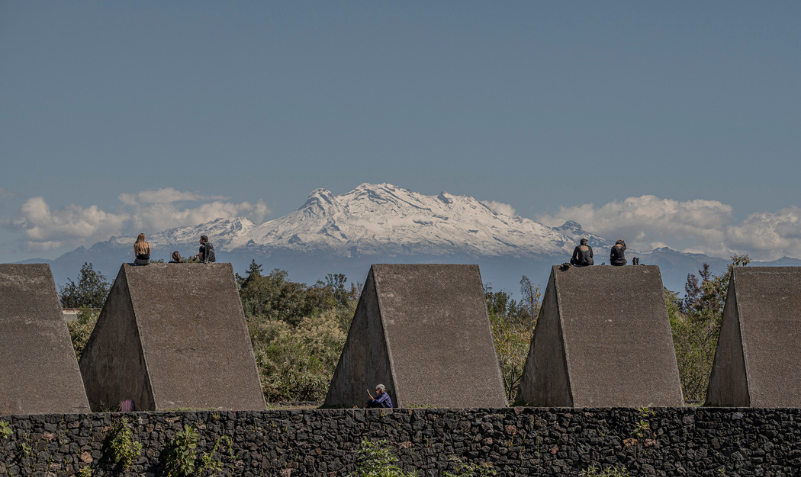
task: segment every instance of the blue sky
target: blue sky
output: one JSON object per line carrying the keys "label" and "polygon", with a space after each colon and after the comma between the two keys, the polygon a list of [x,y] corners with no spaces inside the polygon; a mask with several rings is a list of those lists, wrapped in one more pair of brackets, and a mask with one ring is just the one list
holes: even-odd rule
{"label": "blue sky", "polygon": [[801,257],[801,217],[799,191],[801,136],[801,3],[797,2],[285,2],[0,2],[0,262],[56,255],[121,233],[152,232],[166,224],[184,225],[226,215],[244,215],[260,221],[276,218],[300,206],[313,188],[324,187],[339,195],[364,182],[387,182],[426,194],[448,192],[506,204],[518,214],[554,225],[573,218],[592,231],[614,237],[624,234],[642,248],[659,244],[724,256],[735,250],[760,258]]}

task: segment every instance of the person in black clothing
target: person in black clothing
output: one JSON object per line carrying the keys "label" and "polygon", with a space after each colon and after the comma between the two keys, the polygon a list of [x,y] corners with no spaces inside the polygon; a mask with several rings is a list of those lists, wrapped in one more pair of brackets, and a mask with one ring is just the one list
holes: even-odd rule
{"label": "person in black clothing", "polygon": [[580,245],[575,247],[570,263],[576,266],[589,266],[594,264],[593,254],[593,250],[588,244],[588,240],[584,238],[580,240]]}
{"label": "person in black clothing", "polygon": [[626,244],[621,238],[615,242],[617,243],[611,248],[610,259],[610,264],[614,266],[621,266],[626,265],[626,261],[624,253],[626,249]]}
{"label": "person in black clothing", "polygon": [[202,235],[200,239],[200,246],[199,253],[194,256],[201,263],[213,263],[216,261],[215,256],[213,245],[208,241],[208,237],[206,235]]}

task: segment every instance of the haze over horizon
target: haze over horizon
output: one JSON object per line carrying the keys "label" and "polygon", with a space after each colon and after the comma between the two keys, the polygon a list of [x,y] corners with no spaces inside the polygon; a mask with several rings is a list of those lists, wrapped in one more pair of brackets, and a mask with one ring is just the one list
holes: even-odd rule
{"label": "haze over horizon", "polygon": [[0,1],[0,151],[4,172],[0,181],[0,262],[47,258],[118,235],[152,234],[177,226],[201,224],[217,218],[246,217],[258,223],[283,216],[301,206],[313,189],[325,188],[340,196],[363,183],[388,183],[427,195],[446,193],[475,197],[497,210],[556,226],[572,219],[593,233],[644,249],[663,246],[725,258],[736,252],[764,260],[801,256],[801,214],[798,183],[801,143],[800,34],[795,21],[801,11],[798,2],[723,2],[652,4],[620,2],[545,5],[527,2],[439,2],[304,4],[180,2],[38,4]]}

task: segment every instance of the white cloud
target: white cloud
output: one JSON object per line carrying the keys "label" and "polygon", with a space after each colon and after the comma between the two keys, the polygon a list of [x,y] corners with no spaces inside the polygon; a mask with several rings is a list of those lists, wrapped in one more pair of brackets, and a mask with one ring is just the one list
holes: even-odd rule
{"label": "white cloud", "polygon": [[801,258],[801,209],[793,206],[774,213],[766,212],[751,214],[742,223],[729,227],[726,231],[726,240],[734,250],[750,250],[754,256],[775,259],[787,256]]}
{"label": "white cloud", "polygon": [[501,214],[512,216],[514,216],[516,212],[515,208],[508,204],[500,202],[494,201],[479,201],[483,204],[495,212]]}
{"label": "white cloud", "polygon": [[695,200],[683,202],[646,195],[608,203],[599,208],[589,204],[568,208],[562,207],[555,215],[540,215],[536,218],[545,225],[558,226],[569,220],[573,220],[581,224],[585,230],[611,239],[624,238],[630,247],[643,249],[649,249],[652,242],[664,242],[667,237],[700,242],[705,249],[718,255],[728,253],[725,244],[725,231],[733,215],[733,207],[717,201]]}
{"label": "white cloud", "polygon": [[776,212],[764,212],[752,214],[740,223],[732,225],[733,207],[717,201],[695,200],[683,202],[647,195],[639,197],[631,197],[621,202],[615,201],[596,208],[593,204],[562,208],[555,215],[541,215],[536,218],[545,225],[558,226],[569,220],[577,221],[588,231],[613,239],[624,238],[630,246],[636,249],[651,249],[666,246],[670,238],[681,241],[688,241],[693,244],[681,250],[687,253],[698,253],[727,258],[734,254],[748,254],[752,259],[771,260],[785,256],[801,258],[801,208],[794,206],[782,209]]}
{"label": "white cloud", "polygon": [[135,194],[123,193],[119,194],[119,200],[127,205],[136,205],[139,203],[153,203],[157,204],[164,203],[169,203],[181,201],[192,201],[209,200],[226,199],[225,197],[219,196],[204,196],[190,192],[182,192],[172,188],[164,188],[157,190],[149,190],[140,192]]}
{"label": "white cloud", "polygon": [[21,206],[18,217],[12,222],[15,227],[23,230],[26,237],[30,239],[29,246],[33,243],[46,243],[55,240],[62,241],[66,239],[78,239],[82,240],[99,239],[120,233],[123,227],[130,216],[124,213],[120,214],[108,213],[93,205],[87,208],[73,205],[58,209],[52,210],[42,197],[34,197],[29,199]]}
{"label": "white cloud", "polygon": [[138,230],[148,230],[152,233],[175,227],[190,225],[197,225],[221,218],[245,217],[256,223],[262,223],[265,217],[271,214],[271,211],[264,201],[260,200],[254,204],[249,202],[235,203],[217,201],[206,203],[194,208],[181,208],[171,203],[158,203],[146,206],[137,206],[132,219],[132,226]]}
{"label": "white cloud", "polygon": [[[259,224],[272,212],[264,201],[235,203],[215,199],[220,197],[204,197],[193,193],[183,192],[170,188],[154,191],[144,191],[134,194],[120,194],[119,199],[123,205],[122,210],[116,213],[104,211],[95,205],[85,208],[74,204],[52,210],[43,197],[35,197],[27,200],[21,207],[11,226],[23,231],[28,240],[26,244],[30,250],[50,250],[66,246],[88,245],[115,235],[159,232],[170,228],[189,225],[197,225],[221,218],[245,217]],[[180,201],[209,201],[193,207],[180,206]]]}

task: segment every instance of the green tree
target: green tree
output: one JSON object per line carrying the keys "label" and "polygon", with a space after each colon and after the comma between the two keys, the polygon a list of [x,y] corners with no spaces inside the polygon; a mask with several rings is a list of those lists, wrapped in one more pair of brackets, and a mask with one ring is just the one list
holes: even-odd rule
{"label": "green tree", "polygon": [[521,288],[521,295],[520,308],[521,318],[529,320],[531,329],[535,327],[540,307],[540,302],[541,294],[539,286],[538,286],[530,281],[527,276],[523,275],[520,282]]}
{"label": "green tree", "polygon": [[245,288],[249,286],[253,281],[257,280],[262,277],[262,266],[255,261],[253,258],[252,261],[246,273],[247,274],[244,278],[237,273],[236,278],[237,283],[240,288]]}
{"label": "green tree", "polygon": [[85,262],[81,268],[77,284],[71,279],[67,279],[67,284],[59,289],[61,303],[63,308],[78,308],[82,307],[97,308],[102,308],[110,288],[110,285],[105,276],[98,272],[94,271],[91,263]]}
{"label": "green tree", "polygon": [[518,303],[512,298],[511,294],[503,290],[494,293],[491,283],[486,283],[484,287],[485,297],[488,312],[490,315],[494,315],[506,318],[513,318],[517,316],[518,312]]}
{"label": "green tree", "polygon": [[352,292],[346,289],[345,285],[347,281],[345,274],[328,274],[325,278],[325,282],[318,282],[318,286],[328,289],[332,294],[335,301],[340,305],[346,305],[352,297]]}
{"label": "green tree", "polygon": [[493,292],[490,282],[485,285],[485,299],[490,320],[496,352],[498,358],[507,399],[511,401],[515,400],[529,348],[531,338],[540,307],[540,288],[534,284],[524,275],[520,280],[522,298],[519,303],[515,300],[506,291]]}
{"label": "green tree", "polygon": [[689,274],[685,288],[686,296],[684,302],[684,311],[695,318],[720,320],[728,293],[728,287],[733,268],[740,266],[747,266],[750,262],[750,258],[746,255],[733,255],[727,268],[726,272],[720,275],[714,275],[710,273],[708,264],[703,264],[703,269],[699,271],[701,281],[699,286],[698,279],[694,274]]}

